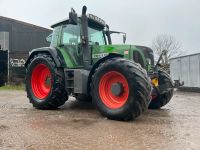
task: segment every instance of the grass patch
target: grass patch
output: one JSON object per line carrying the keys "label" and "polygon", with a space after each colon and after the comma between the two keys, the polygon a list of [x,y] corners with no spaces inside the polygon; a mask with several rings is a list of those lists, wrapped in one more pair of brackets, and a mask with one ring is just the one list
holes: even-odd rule
{"label": "grass patch", "polygon": [[0,90],[25,90],[25,86],[23,85],[8,85],[0,87]]}

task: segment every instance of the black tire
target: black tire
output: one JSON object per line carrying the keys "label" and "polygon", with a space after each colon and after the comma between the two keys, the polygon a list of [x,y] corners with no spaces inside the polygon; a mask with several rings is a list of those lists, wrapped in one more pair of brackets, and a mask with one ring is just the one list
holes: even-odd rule
{"label": "black tire", "polygon": [[160,69],[159,71],[158,69],[158,74],[159,86],[161,86],[161,90],[159,91],[163,94],[160,94],[154,99],[150,102],[149,108],[152,109],[158,109],[166,105],[171,99],[173,95],[173,83],[168,73]]}
{"label": "black tire", "polygon": [[84,94],[79,94],[75,96],[76,99],[81,102],[92,102],[92,97]]}
{"label": "black tire", "polygon": [[[64,77],[64,73],[62,68],[57,68],[55,63],[51,56],[50,56],[46,54],[38,54],[33,57],[27,67],[26,82],[26,88],[27,96],[32,104],[33,104],[33,107],[40,109],[55,109],[64,104],[68,99],[68,95],[66,91],[65,92]],[[52,77],[51,80],[51,89],[47,97],[40,99],[35,95],[32,88],[32,84],[31,80],[33,71],[36,66],[41,64],[44,65],[48,68],[50,72]]]}
{"label": "black tire", "polygon": [[[91,93],[92,99],[94,104],[101,113],[104,116],[110,119],[117,120],[130,120],[135,118],[142,114],[148,107],[150,99],[150,89],[151,91],[150,81],[145,70],[138,64],[128,60],[121,58],[113,58],[108,60],[107,60],[101,64],[100,65],[95,71],[94,75],[92,77],[91,89]],[[99,89],[100,81],[104,74],[108,73],[110,71],[114,71],[119,73],[123,75],[126,79],[128,83],[129,92],[127,101],[119,108],[115,109],[112,109],[106,106],[103,101],[100,97]]]}

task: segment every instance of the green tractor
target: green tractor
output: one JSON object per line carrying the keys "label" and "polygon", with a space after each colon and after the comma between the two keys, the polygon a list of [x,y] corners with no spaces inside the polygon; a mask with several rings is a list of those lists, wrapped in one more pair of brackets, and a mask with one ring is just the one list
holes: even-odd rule
{"label": "green tractor", "polygon": [[[111,34],[122,32],[111,31],[109,30],[109,26],[100,18],[91,14],[86,14],[87,7],[85,5],[82,10],[82,14],[79,18],[73,8],[69,14],[69,19],[57,23],[51,26],[54,29],[52,35],[47,39],[51,39],[51,43],[50,47],[45,47],[32,50],[29,54],[29,57],[25,65],[27,71],[26,80],[26,87],[27,95],[34,107],[41,109],[55,109],[63,104],[68,100],[68,96],[74,96],[79,100],[92,101],[102,115],[110,119],[119,120],[130,120],[135,118],[142,114],[146,109],[151,108],[157,109],[168,103],[172,96],[173,92],[173,84],[168,74],[158,68],[158,64],[154,66],[154,60],[153,51],[149,48],[141,46],[127,45],[112,45]],[[125,43],[126,37],[126,33],[123,33],[123,42]]]}

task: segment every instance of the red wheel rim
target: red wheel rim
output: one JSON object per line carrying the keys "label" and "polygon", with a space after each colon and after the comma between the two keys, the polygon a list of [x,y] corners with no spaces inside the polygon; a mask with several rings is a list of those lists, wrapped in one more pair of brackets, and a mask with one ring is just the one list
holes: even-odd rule
{"label": "red wheel rim", "polygon": [[33,70],[32,73],[31,82],[32,90],[36,98],[37,97],[39,99],[43,99],[47,97],[49,94],[51,90],[52,81],[51,74],[51,73],[49,69],[46,65],[42,64],[38,64]]}
{"label": "red wheel rim", "polygon": [[[129,88],[128,83],[125,77],[120,73],[116,71],[111,71],[107,73],[103,75],[104,76],[100,79],[99,88],[99,94],[102,101],[106,106],[112,109],[117,109],[121,107],[125,104],[128,99],[129,93]],[[121,84],[123,88],[123,92],[118,96],[114,95],[111,90],[111,86],[116,83],[120,83]]]}

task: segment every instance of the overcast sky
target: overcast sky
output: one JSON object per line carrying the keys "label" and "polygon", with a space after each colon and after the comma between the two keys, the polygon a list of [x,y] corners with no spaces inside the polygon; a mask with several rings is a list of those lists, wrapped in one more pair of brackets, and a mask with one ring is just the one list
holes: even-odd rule
{"label": "overcast sky", "polygon": [[80,15],[83,4],[88,7],[88,13],[92,13],[105,20],[110,26],[111,30],[123,31],[127,33],[127,43],[140,45],[151,46],[152,40],[159,34],[169,34],[175,37],[177,41],[181,42],[182,47],[181,48],[189,53],[195,53],[200,52],[200,0],[121,0],[123,1],[117,0],[0,0],[0,15],[16,19],[44,27],[49,28],[51,24],[68,17],[68,13],[72,6]]}

